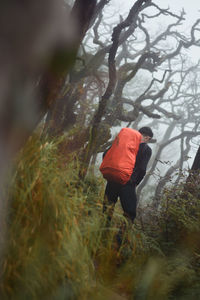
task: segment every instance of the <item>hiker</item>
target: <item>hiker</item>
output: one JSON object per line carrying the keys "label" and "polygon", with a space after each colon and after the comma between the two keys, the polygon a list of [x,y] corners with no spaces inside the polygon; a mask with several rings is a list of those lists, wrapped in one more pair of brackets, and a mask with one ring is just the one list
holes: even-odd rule
{"label": "hiker", "polygon": [[[152,152],[151,148],[146,144],[154,136],[151,128],[147,127],[143,127],[138,131],[128,128],[123,128],[118,135],[109,149],[104,152],[103,157],[103,161],[99,169],[107,180],[107,185],[106,185],[104,201],[103,206],[103,212],[106,212],[108,217],[108,222],[110,222],[112,217],[115,205],[119,196],[124,215],[131,224],[132,224],[136,216],[136,207],[137,203],[136,190],[136,186],[141,182],[145,175],[148,162],[149,162]],[[128,181],[122,179],[112,178],[112,175],[103,173],[104,169],[108,166],[110,162],[116,164],[115,160],[117,160],[118,158],[116,154],[116,158],[113,154],[117,153],[118,149],[115,152],[116,147],[120,147],[119,151],[120,158],[119,159],[124,160],[124,164],[126,164],[129,158],[130,161],[129,164],[132,164],[129,173]],[[124,165],[124,170],[128,169],[128,165]],[[130,141],[131,139],[135,141],[131,146]],[[126,135],[124,139],[122,139],[122,135]],[[122,140],[121,147],[120,145],[120,138]],[[128,150],[124,152],[124,148]],[[106,156],[108,161],[106,163]],[[113,171],[115,169],[109,168]]]}

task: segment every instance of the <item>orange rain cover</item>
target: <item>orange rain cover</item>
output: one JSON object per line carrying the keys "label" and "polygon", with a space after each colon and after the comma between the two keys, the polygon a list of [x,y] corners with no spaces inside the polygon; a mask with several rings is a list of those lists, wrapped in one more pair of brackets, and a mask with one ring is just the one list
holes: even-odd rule
{"label": "orange rain cover", "polygon": [[141,134],[137,131],[130,128],[123,128],[116,137],[111,147],[107,152],[100,167],[100,170],[104,178],[110,181],[116,182],[122,184],[126,184],[129,180],[133,171],[135,165],[136,157],[141,141]]}

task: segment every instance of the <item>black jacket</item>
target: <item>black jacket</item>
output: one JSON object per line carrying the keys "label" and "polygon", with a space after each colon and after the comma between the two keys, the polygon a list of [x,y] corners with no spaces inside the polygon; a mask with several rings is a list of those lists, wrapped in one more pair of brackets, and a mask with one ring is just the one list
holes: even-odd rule
{"label": "black jacket", "polygon": [[138,153],[137,153],[135,166],[133,172],[131,176],[131,181],[137,185],[141,182],[144,177],[146,173],[147,166],[152,154],[152,151],[150,147],[145,143],[141,143],[139,147]]}
{"label": "black jacket", "polygon": [[[138,153],[137,153],[135,166],[130,180],[131,182],[137,185],[141,182],[144,177],[146,173],[147,166],[152,154],[152,151],[150,147],[145,143],[141,143],[139,147]],[[103,154],[103,159],[107,152],[110,148],[108,148]]]}

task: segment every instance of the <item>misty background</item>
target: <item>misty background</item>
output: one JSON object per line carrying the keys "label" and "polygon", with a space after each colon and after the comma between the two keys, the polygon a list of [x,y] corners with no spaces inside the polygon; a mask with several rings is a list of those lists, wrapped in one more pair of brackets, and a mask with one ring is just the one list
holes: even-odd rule
{"label": "misty background", "polygon": [[[153,151],[153,154],[151,160],[148,165],[149,179],[147,187],[143,186],[142,198],[144,202],[151,202],[150,194],[154,197],[155,185],[162,179],[168,181],[168,183],[177,181],[177,176],[187,174],[189,169],[190,169],[199,146],[199,135],[195,136],[190,139],[190,150],[185,154],[183,163],[179,165],[178,161],[180,160],[181,147],[183,147],[183,140],[176,140],[168,145],[166,145],[161,155],[157,158],[157,152],[162,144],[167,143],[168,139],[175,137],[181,133],[180,122],[174,123],[173,127],[173,131],[168,137],[164,138],[167,126],[168,126],[164,119],[160,121],[154,121],[153,130],[156,141],[155,143],[150,144]],[[177,15],[184,11],[184,20],[178,26],[179,35],[189,34],[192,25],[195,19],[198,19],[200,13],[197,1],[154,1],[155,4],[164,9],[168,9]],[[135,98],[141,91],[151,80],[152,76],[148,72],[140,71],[131,82],[129,82],[124,90],[128,97]],[[156,18],[149,18],[145,24],[152,37],[158,35],[161,31],[165,31],[166,28],[173,19],[174,18],[162,14]],[[120,17],[127,14],[131,7],[133,1],[127,1],[122,4],[120,1],[113,1],[108,4],[108,8],[107,14],[113,24],[114,20],[119,21]],[[181,52],[186,62],[187,59],[187,65],[194,65],[199,63],[199,48],[198,44],[182,50]],[[194,132],[198,131],[199,116],[195,116],[197,127],[193,128],[193,125],[188,118],[185,129]],[[194,84],[197,94],[199,80],[196,82],[194,78],[200,75],[196,75],[199,72],[197,67],[197,73],[191,72],[190,77],[191,85]],[[136,128],[138,128],[146,125],[151,127],[151,122],[147,116],[143,116],[142,120],[138,125],[136,122]],[[123,122],[118,126],[114,127],[112,130],[112,140],[121,128],[127,126],[127,122]],[[176,46],[177,42],[175,39],[170,38],[163,43],[163,47],[172,47]],[[180,109],[179,113],[183,117],[183,111],[187,111],[186,105],[184,109],[183,103],[188,103],[186,97],[185,100],[176,101],[176,105],[180,104]],[[163,74],[163,70],[156,70],[153,76],[159,79]],[[150,15],[154,15],[157,12],[155,8],[150,8],[148,11]],[[156,161],[157,159],[157,165],[152,171],[151,167],[152,163]],[[177,85],[180,80],[179,76],[174,75],[173,80],[177,80]],[[102,154],[99,154],[97,167],[100,163],[102,158]],[[199,29],[195,32],[198,39],[200,38]],[[164,96],[170,101],[170,93]],[[140,47],[136,42],[134,47],[139,49]],[[166,101],[165,107],[170,109]],[[148,105],[148,101],[146,101],[145,105]],[[169,169],[172,171],[167,174]],[[176,64],[175,60],[172,64]],[[142,84],[138,83],[142,80]],[[130,109],[127,104],[127,109]],[[135,128],[133,123],[132,127]]]}

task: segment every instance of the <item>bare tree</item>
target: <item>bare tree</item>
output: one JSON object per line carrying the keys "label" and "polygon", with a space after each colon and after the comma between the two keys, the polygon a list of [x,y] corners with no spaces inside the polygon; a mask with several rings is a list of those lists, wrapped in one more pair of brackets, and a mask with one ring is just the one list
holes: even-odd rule
{"label": "bare tree", "polygon": [[[126,18],[121,17],[117,26],[113,30],[104,17],[108,1],[100,1],[99,9],[95,19],[93,18],[93,26],[83,42],[79,52],[79,59],[67,79],[58,100],[50,108],[47,119],[46,132],[55,135],[64,133],[72,126],[78,126],[78,120],[82,120],[79,116],[82,112],[79,107],[84,107],[83,102],[88,103],[91,109],[89,115],[84,118],[85,124],[81,124],[82,144],[85,148],[83,158],[86,169],[92,156],[107,143],[103,137],[110,138],[110,128],[121,122],[126,122],[130,124],[143,116],[159,119],[164,117],[178,120],[179,116],[176,109],[173,113],[171,104],[166,105],[168,100],[163,96],[173,92],[175,84],[171,84],[177,73],[176,66],[181,60],[181,53],[184,49],[188,49],[194,45],[199,46],[199,41],[196,35],[199,25],[199,19],[194,23],[187,35],[180,34],[177,29],[184,20],[184,11],[177,15],[173,13],[168,9],[162,9],[150,1],[136,1]],[[176,20],[156,35],[152,34],[147,21],[156,19],[160,16],[167,16]],[[148,75],[146,82],[134,96],[130,95],[127,87],[136,83],[139,77]],[[156,13],[144,13],[147,8],[153,9]],[[172,38],[174,42],[169,46],[167,40]],[[88,90],[83,97],[82,90]],[[176,102],[179,98],[170,100]],[[148,74],[152,74],[150,80]],[[98,105],[98,109],[93,108]]]}
{"label": "bare tree", "polygon": [[[170,80],[173,81],[171,93],[167,98],[160,99],[159,102],[169,106],[169,104],[172,105],[172,112],[182,117],[175,119],[157,120],[156,126],[162,126],[162,133],[163,131],[162,139],[157,146],[157,149],[154,154],[151,167],[146,177],[137,190],[139,195],[149,179],[151,175],[155,173],[156,169],[160,169],[160,166],[166,166],[165,171],[166,172],[164,176],[159,177],[159,181],[155,191],[155,205],[159,205],[160,196],[161,192],[164,187],[170,180],[172,175],[176,172],[175,181],[177,185],[181,177],[185,161],[186,163],[192,144],[192,138],[199,136],[199,112],[197,108],[199,105],[198,94],[198,69],[199,63],[191,67],[187,67],[183,64],[180,71],[170,75]],[[170,144],[176,142],[176,146],[174,146],[174,154],[171,160],[172,165],[167,169],[168,165],[166,161],[165,156]],[[176,80],[172,80],[172,76],[176,75]],[[180,145],[180,150],[177,149]]]}

